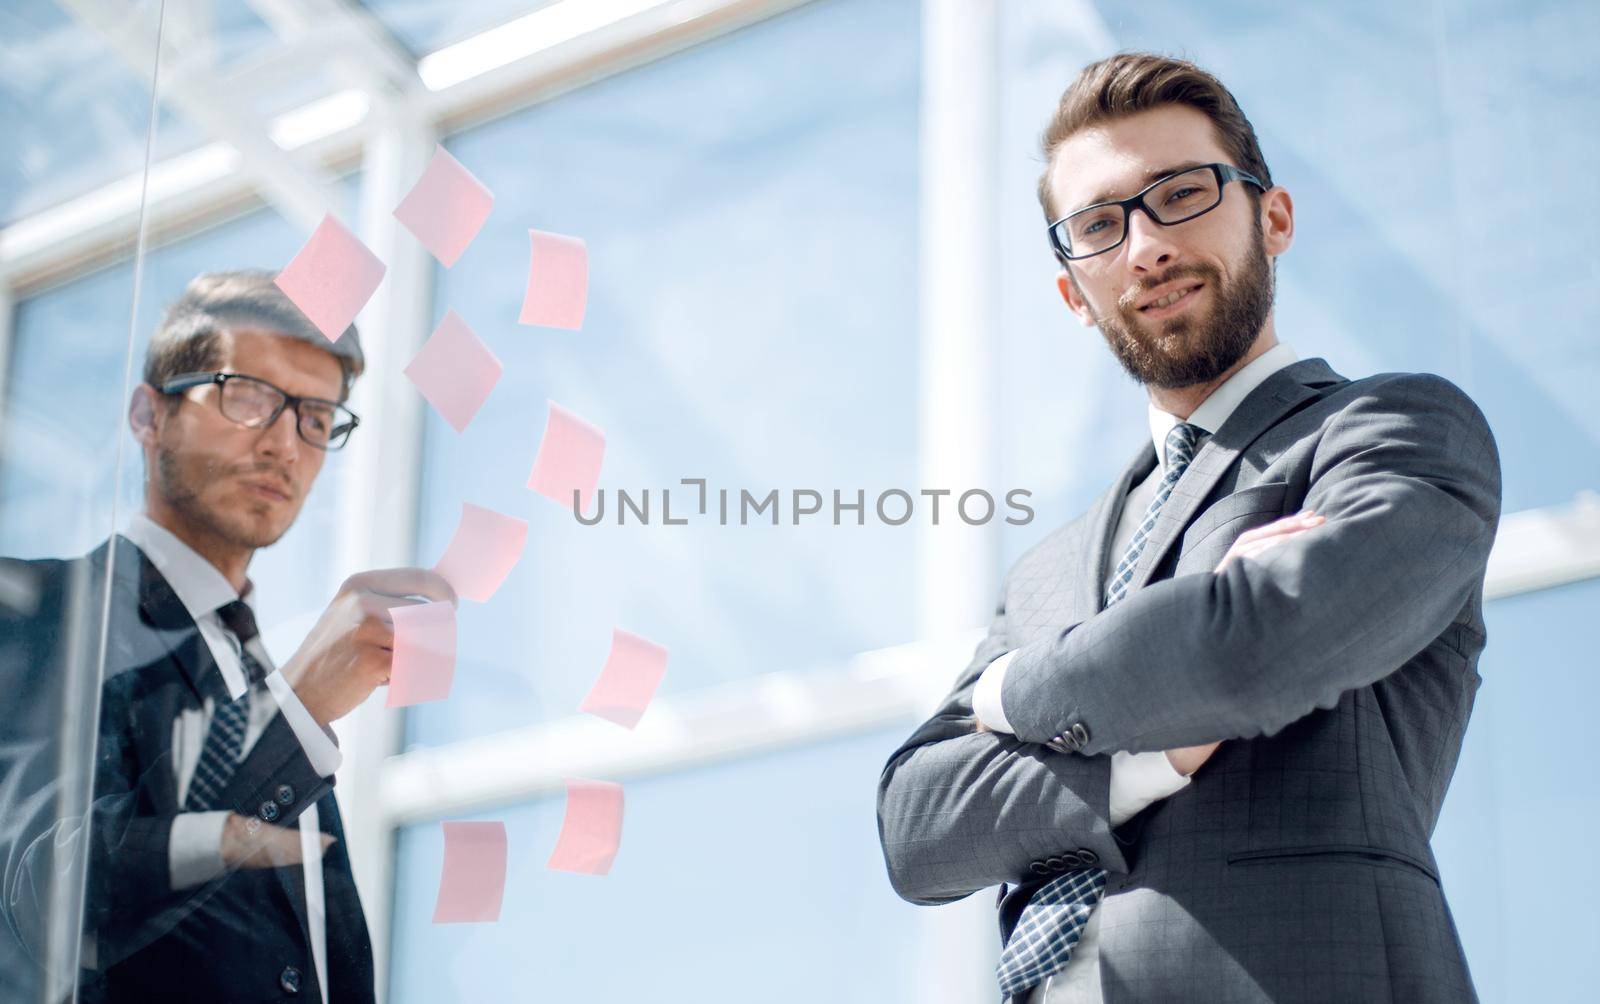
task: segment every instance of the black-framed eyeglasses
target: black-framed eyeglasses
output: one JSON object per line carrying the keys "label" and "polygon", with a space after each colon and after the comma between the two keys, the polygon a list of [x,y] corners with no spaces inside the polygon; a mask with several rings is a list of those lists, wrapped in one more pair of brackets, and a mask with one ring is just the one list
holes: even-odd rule
{"label": "black-framed eyeglasses", "polygon": [[158,388],[162,394],[176,395],[198,386],[218,384],[218,406],[224,417],[240,425],[251,428],[269,428],[286,408],[292,407],[296,416],[296,429],[300,438],[309,445],[327,451],[340,450],[359,423],[360,418],[335,401],[293,395],[262,379],[241,374],[217,371],[183,374],[165,382]]}
{"label": "black-framed eyeglasses", "polygon": [[1180,171],[1158,180],[1128,199],[1100,203],[1081,209],[1050,224],[1048,228],[1049,239],[1057,258],[1063,262],[1080,260],[1114,250],[1126,239],[1131,212],[1141,208],[1151,220],[1163,226],[1171,226],[1191,220],[1212,210],[1221,204],[1226,183],[1236,180],[1255,185],[1265,193],[1267,186],[1251,174],[1228,164],[1212,163]]}

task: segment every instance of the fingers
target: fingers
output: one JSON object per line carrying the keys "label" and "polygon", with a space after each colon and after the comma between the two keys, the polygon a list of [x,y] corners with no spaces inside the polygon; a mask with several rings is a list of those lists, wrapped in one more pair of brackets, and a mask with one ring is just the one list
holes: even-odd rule
{"label": "fingers", "polygon": [[366,571],[350,576],[341,587],[341,593],[359,590],[394,597],[422,597],[428,600],[458,604],[458,598],[454,589],[444,577],[429,569],[403,567]]}
{"label": "fingers", "polygon": [[1301,512],[1244,532],[1237,538],[1236,542],[1250,542],[1269,537],[1298,533],[1318,525],[1325,521],[1325,517],[1313,513],[1308,509]]}
{"label": "fingers", "polygon": [[275,868],[301,864],[303,860],[299,831],[273,825],[263,825],[252,834],[245,838],[245,853],[240,863],[242,867],[253,869]]}
{"label": "fingers", "polygon": [[1326,518],[1307,509],[1303,511],[1242,533],[1235,540],[1214,571],[1221,573],[1235,558],[1252,557],[1258,555],[1290,539],[1300,533],[1322,524]]}
{"label": "fingers", "polygon": [[404,597],[373,593],[363,591],[355,594],[355,598],[364,618],[389,625],[393,622],[391,611],[395,608],[422,604],[428,601]]}
{"label": "fingers", "polygon": [[[299,827],[285,827],[273,825],[263,825],[253,834],[246,838],[246,853],[240,864],[244,868],[259,869],[294,866],[305,862]],[[319,833],[320,854],[325,855],[337,839],[330,834]]]}

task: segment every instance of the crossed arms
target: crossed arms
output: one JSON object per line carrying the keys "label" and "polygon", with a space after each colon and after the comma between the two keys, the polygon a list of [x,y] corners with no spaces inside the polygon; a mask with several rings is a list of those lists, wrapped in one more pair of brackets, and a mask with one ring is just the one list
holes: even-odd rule
{"label": "crossed arms", "polygon": [[[1429,374],[1392,374],[1363,383],[1355,400],[1326,420],[1312,458],[1303,505],[1326,517],[1326,524],[1215,573],[1188,574],[1149,584],[1091,617],[1017,649],[1005,674],[1001,700],[1015,735],[978,731],[971,695],[984,668],[1009,650],[1003,594],[985,639],[941,707],[889,760],[879,784],[879,827],[891,882],[902,897],[917,903],[945,903],[998,883],[1027,881],[1031,863],[1070,847],[1090,848],[1107,871],[1128,871],[1109,811],[1111,753],[1167,750],[1274,733],[1318,708],[1332,708],[1345,691],[1367,686],[1403,665],[1447,628],[1480,587],[1500,508],[1499,460],[1491,432],[1476,406],[1453,383]],[[1058,753],[1042,745],[1076,724],[1085,723],[1089,736],[1080,753]]]}

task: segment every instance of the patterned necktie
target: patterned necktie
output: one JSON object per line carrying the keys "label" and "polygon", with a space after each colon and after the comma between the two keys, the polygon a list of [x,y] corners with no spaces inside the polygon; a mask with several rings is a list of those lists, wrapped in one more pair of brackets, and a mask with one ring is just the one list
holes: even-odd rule
{"label": "patterned necktie", "polygon": [[[996,972],[1002,994],[1015,997],[1065,968],[1094,907],[1101,897],[1108,876],[1104,868],[1078,869],[1059,876],[1042,886],[1026,905],[1002,953]],[[1202,429],[1181,422],[1169,431],[1165,441],[1167,470],[1140,523],[1129,542],[1106,588],[1106,608],[1124,597],[1145,544],[1158,521],[1159,512],[1193,458]]]}
{"label": "patterned necktie", "polygon": [[216,688],[215,711],[185,801],[185,811],[206,811],[217,807],[221,796],[233,774],[241,757],[250,708],[251,691],[265,676],[265,668],[244,648],[259,632],[249,607],[242,600],[235,600],[217,609],[218,618],[237,637],[240,662],[250,682],[246,690],[238,699],[229,700],[221,687]]}

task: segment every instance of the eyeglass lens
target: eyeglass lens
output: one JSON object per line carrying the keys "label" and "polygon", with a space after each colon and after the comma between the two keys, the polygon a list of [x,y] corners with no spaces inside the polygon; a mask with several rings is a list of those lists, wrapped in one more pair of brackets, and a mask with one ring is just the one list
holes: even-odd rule
{"label": "eyeglass lens", "polygon": [[[220,404],[224,417],[247,427],[260,427],[270,423],[286,401],[285,397],[273,387],[251,378],[235,377],[222,382]],[[339,411],[335,406],[325,403],[303,400],[298,404],[298,432],[307,442],[320,446],[330,446],[335,437],[335,428],[348,423],[340,421]],[[347,429],[337,435],[340,442],[347,434]]]}
{"label": "eyeglass lens", "polygon": [[[1160,223],[1176,223],[1208,211],[1220,203],[1221,192],[1216,175],[1210,167],[1202,167],[1168,178],[1145,194],[1145,201]],[[1062,224],[1062,235],[1072,255],[1087,255],[1108,249],[1123,239],[1127,216],[1121,205],[1090,207],[1068,218]]]}

